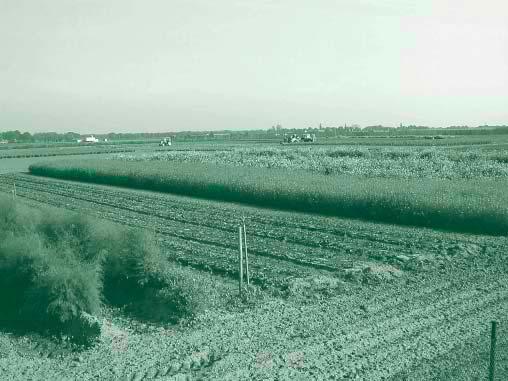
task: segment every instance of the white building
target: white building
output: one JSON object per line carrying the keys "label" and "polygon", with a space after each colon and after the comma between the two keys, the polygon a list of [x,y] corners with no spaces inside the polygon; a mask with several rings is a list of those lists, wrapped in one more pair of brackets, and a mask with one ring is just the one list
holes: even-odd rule
{"label": "white building", "polygon": [[100,141],[92,135],[90,136],[85,138],[84,142],[87,143],[96,143]]}

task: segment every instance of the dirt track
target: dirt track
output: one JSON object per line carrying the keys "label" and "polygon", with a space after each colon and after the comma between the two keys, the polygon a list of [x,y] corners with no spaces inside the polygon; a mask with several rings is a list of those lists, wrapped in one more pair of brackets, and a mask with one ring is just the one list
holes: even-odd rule
{"label": "dirt track", "polygon": [[[176,374],[209,379],[403,379],[449,379],[454,373],[458,379],[472,379],[486,375],[485,360],[458,364],[462,358],[482,357],[469,353],[454,355],[458,348],[481,352],[474,344],[484,343],[490,319],[503,321],[508,312],[508,279],[506,255],[507,238],[464,235],[263,210],[145,192],[124,190],[17,175],[0,176],[0,190],[9,191],[14,179],[20,197],[88,213],[131,225],[156,228],[170,258],[200,270],[212,268],[228,282],[236,275],[235,257],[236,253],[236,216],[243,214],[248,218],[253,276],[260,285],[286,289],[301,279],[304,288],[317,279],[337,279],[338,283],[326,283],[328,296],[316,295],[310,300],[301,298],[297,287],[287,300],[269,296],[257,308],[244,311],[211,311],[200,317],[191,329],[165,333],[156,330],[137,333],[129,329],[129,322],[113,320],[119,336],[128,338],[126,347],[116,351],[106,337],[100,346],[82,354],[82,362],[75,362],[71,354],[59,358],[46,358],[20,345],[20,341],[3,337],[0,342],[13,348],[5,358],[0,355],[0,364],[10,376],[21,375],[12,365],[23,359],[25,375],[40,379],[56,376],[90,378],[146,379]],[[388,266],[398,271],[393,273],[375,272]],[[445,372],[458,366],[465,368],[458,372]]]}

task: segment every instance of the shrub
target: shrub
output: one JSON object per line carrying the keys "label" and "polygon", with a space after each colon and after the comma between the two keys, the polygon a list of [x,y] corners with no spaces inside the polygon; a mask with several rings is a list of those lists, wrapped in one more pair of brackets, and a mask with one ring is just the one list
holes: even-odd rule
{"label": "shrub", "polygon": [[129,229],[122,240],[114,242],[116,246],[107,248],[108,252],[104,262],[104,295],[109,303],[119,306],[124,306],[126,310],[143,319],[154,321],[164,321],[176,322],[181,319],[191,317],[201,308],[202,302],[198,300],[199,291],[187,278],[178,267],[169,264],[162,256],[160,249],[155,243],[155,238],[148,233]]}
{"label": "shrub", "polygon": [[0,245],[0,284],[3,291],[0,295],[0,309],[4,318],[3,322],[6,326],[17,329],[56,332],[73,335],[68,329],[72,326],[77,326],[82,318],[82,313],[96,314],[99,310],[101,304],[100,287],[100,274],[99,269],[93,266],[81,266],[71,254],[61,243],[58,250],[47,246],[44,241],[35,231],[30,234],[12,236],[2,241]]}
{"label": "shrub", "polygon": [[198,288],[187,280],[181,270],[167,264],[152,236],[146,232],[128,228],[51,208],[40,210],[27,207],[6,197],[0,196],[0,296],[0,324],[6,328],[25,331],[30,330],[70,336],[77,341],[86,344],[91,342],[100,332],[99,322],[92,317],[99,313],[103,301],[119,306],[124,306],[126,310],[146,319],[173,322],[192,316],[201,307]]}

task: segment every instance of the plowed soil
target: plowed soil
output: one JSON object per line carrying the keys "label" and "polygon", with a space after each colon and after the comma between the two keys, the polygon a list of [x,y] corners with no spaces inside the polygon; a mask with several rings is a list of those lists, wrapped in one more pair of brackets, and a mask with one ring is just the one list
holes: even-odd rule
{"label": "plowed soil", "polygon": [[0,334],[0,371],[4,379],[231,379],[357,379],[368,380],[485,379],[488,371],[489,325],[492,319],[499,320],[497,379],[508,379],[506,352],[508,331],[504,326],[508,310],[508,283],[507,238],[461,234],[283,212],[153,193],[41,178],[20,174],[0,175],[0,191],[10,192],[15,181],[18,198],[34,204],[49,204],[130,225],[154,230],[169,260],[194,268],[197,274],[211,271],[224,287],[234,287],[237,276],[238,224],[242,215],[246,218],[251,280],[263,290],[263,300],[248,308],[210,309],[188,325],[169,327],[141,324],[114,310],[104,311],[102,340],[94,348],[78,352],[47,339],[34,336],[17,337],[9,333]]}

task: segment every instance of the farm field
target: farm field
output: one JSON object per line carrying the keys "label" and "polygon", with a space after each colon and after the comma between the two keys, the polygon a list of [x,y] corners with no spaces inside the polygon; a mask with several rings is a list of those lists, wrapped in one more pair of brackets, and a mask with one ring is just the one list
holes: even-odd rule
{"label": "farm field", "polygon": [[39,157],[63,156],[93,154],[102,154],[124,152],[132,152],[135,150],[131,149],[107,146],[85,146],[63,147],[54,147],[46,148],[35,148],[31,149],[27,148],[17,149],[16,148],[0,151],[0,159],[24,158]]}
{"label": "farm field", "polygon": [[[5,158],[0,160],[0,173],[23,172],[28,172],[29,166],[40,161],[42,157],[34,156],[29,157]],[[96,154],[81,154],[71,155],[65,156],[65,161],[70,162],[74,160],[89,160],[95,158],[100,157],[104,158],[111,155],[107,153],[98,153]]]}
{"label": "farm field", "polygon": [[327,1],[323,3],[282,1],[0,1],[0,56],[0,381],[508,381],[508,55],[506,47],[508,1]]}
{"label": "farm field", "polygon": [[[265,261],[287,262],[287,267],[281,277],[276,274],[282,267],[263,265],[259,268],[269,272],[253,271],[253,279],[266,286],[272,283],[281,285],[305,267],[321,269],[335,273],[355,273],[352,268],[359,264],[358,270],[364,268],[360,263],[372,261],[372,265],[393,264],[414,269],[444,260],[462,247],[478,254],[499,242],[505,242],[504,238],[436,232],[432,230],[399,227],[286,212],[276,212],[242,206],[147,192],[133,192],[115,188],[60,181],[20,174],[2,176],[4,191],[9,191],[15,181],[18,195],[45,203],[72,208],[74,204],[84,203],[83,210],[108,219],[115,219],[115,211],[122,210],[121,217],[117,221],[133,226],[147,226],[168,238],[164,246],[171,245],[174,259],[204,269],[208,266],[236,278],[237,264],[226,259],[234,257],[237,250],[237,229],[239,218],[244,215],[247,219],[249,232],[255,239],[249,246],[249,252]],[[193,256],[191,250],[185,250],[188,241],[194,241],[198,248],[201,244],[207,250],[197,250]],[[203,215],[209,216],[203,221]]]}
{"label": "farm field", "polygon": [[398,135],[386,134],[384,137],[383,134],[361,136],[349,135],[333,137],[320,138],[317,143],[319,145],[349,145],[372,146],[445,146],[484,145],[499,144],[500,140],[506,142],[507,138],[505,134],[454,135],[451,131],[445,135],[441,135],[442,131],[434,130],[433,133],[429,133],[421,135]]}
{"label": "farm field", "polygon": [[508,165],[504,152],[485,153],[473,150],[465,152],[430,150],[421,151],[384,149],[380,150],[335,148],[331,150],[323,150],[318,147],[308,147],[303,152],[301,148],[240,148],[235,151],[172,151],[162,154],[135,156],[115,156],[115,159],[102,161],[44,162],[30,166],[30,172],[35,175],[158,191],[216,200],[229,201],[265,207],[413,226],[429,227],[454,231],[504,235],[508,228],[508,203],[505,190],[508,185]]}
{"label": "farm field", "polygon": [[[46,377],[130,379],[303,379],[443,379],[465,380],[485,377],[488,365],[488,323],[493,319],[502,320],[508,311],[507,264],[506,258],[507,238],[503,236],[473,235],[273,210],[159,193],[66,181],[22,174],[0,175],[0,190],[9,193],[15,181],[18,198],[34,205],[51,205],[153,231],[168,260],[194,270],[198,276],[211,273],[222,287],[234,289],[238,271],[237,256],[238,248],[237,233],[239,218],[245,215],[248,235],[251,281],[262,290],[263,297],[248,308],[221,307],[204,312],[189,326],[164,327],[136,322],[115,311],[105,311],[107,325],[100,343],[94,348],[76,355],[43,340],[5,337],[0,340],[7,355],[0,364],[12,377]],[[498,376],[506,375],[508,363],[502,352],[499,357]],[[500,329],[499,348],[506,348],[508,331]],[[21,360],[24,364],[19,370],[8,366]]]}
{"label": "farm field", "polygon": [[353,147],[341,144],[337,145],[323,146],[311,144],[274,145],[276,144],[254,146],[250,145],[179,145],[164,149],[157,149],[153,151],[137,151],[132,153],[113,155],[114,159],[129,161],[208,163],[222,165],[232,165],[241,167],[276,168],[287,170],[305,170],[313,173],[385,178],[436,178],[451,179],[496,178],[508,176],[508,157],[506,151],[507,145],[503,141],[484,145],[475,144],[473,139],[467,145],[456,147],[447,147],[431,145],[425,146],[412,145],[395,147],[387,145]]}

